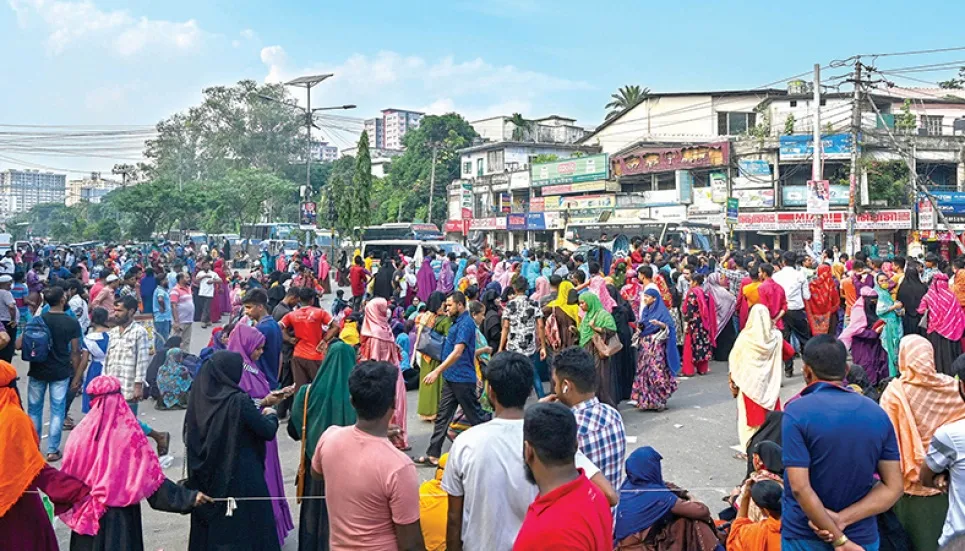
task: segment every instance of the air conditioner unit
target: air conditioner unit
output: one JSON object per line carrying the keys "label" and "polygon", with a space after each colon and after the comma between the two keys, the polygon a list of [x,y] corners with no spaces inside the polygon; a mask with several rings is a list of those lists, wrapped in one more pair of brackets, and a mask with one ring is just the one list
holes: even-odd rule
{"label": "air conditioner unit", "polygon": [[925,128],[918,128],[917,133],[918,136],[928,136],[929,134],[927,129]]}
{"label": "air conditioner unit", "polygon": [[965,134],[965,117],[960,119],[955,119],[953,122],[953,133],[958,134],[960,133]]}

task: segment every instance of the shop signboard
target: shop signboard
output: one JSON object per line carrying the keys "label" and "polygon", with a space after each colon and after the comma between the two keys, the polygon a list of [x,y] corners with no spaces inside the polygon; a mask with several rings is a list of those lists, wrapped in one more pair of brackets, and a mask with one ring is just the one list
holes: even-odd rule
{"label": "shop signboard", "polygon": [[821,215],[828,214],[830,210],[830,184],[828,180],[809,180],[807,183],[808,196],[807,203],[807,210],[809,214]]}
{"label": "shop signboard", "polygon": [[702,187],[693,189],[693,199],[692,203],[688,208],[688,214],[714,214],[722,212],[723,206],[718,203],[713,201],[713,192],[711,187]]}
{"label": "shop signboard", "polygon": [[666,206],[664,207],[656,207],[650,208],[650,217],[652,220],[669,221],[679,221],[687,219],[687,206]]}
{"label": "shop signboard", "polygon": [[531,212],[526,215],[526,226],[527,230],[542,230],[546,229],[546,225],[543,213],[539,212]]}
{"label": "shop signboard", "polygon": [[492,218],[475,218],[470,221],[470,230],[505,230],[507,226],[507,221],[506,217],[494,217]]}
{"label": "shop signboard", "polygon": [[693,194],[694,178],[690,171],[686,170],[675,170],[675,187],[677,195],[677,203],[682,204],[688,204],[693,202]]}
{"label": "shop signboard", "polygon": [[736,224],[738,220],[739,212],[739,200],[736,198],[728,198],[727,202],[726,213],[726,222],[732,224]]}
{"label": "shop signboard", "polygon": [[[788,207],[807,206],[807,186],[782,186],[782,206]],[[839,185],[829,185],[830,206],[847,206],[849,202],[849,197],[850,191],[849,186]]]}
{"label": "shop signboard", "polygon": [[474,199],[472,186],[472,182],[462,182],[461,213],[463,219],[471,219],[473,216],[473,203]]}
{"label": "shop signboard", "polygon": [[579,182],[589,182],[599,180],[607,180],[609,176],[609,164],[607,154],[599,154],[545,163],[533,164],[530,169],[532,186],[537,187],[547,185],[563,184]]}
{"label": "shop signboard", "polygon": [[602,180],[587,182],[580,182],[576,183],[545,186],[541,188],[542,195],[561,195],[579,193],[603,191],[619,191],[619,183]]}
{"label": "shop signboard", "polygon": [[676,190],[665,190],[638,192],[617,195],[617,202],[616,206],[619,208],[642,207],[649,207],[672,206],[677,205],[677,194]]}
{"label": "shop signboard", "polygon": [[[811,158],[813,151],[813,136],[809,135],[801,135],[779,136],[779,157],[781,161],[803,161]],[[822,135],[822,148],[823,152],[822,159],[849,159],[853,150],[853,142],[849,133]]]}
{"label": "shop signboard", "polygon": [[712,192],[712,200],[716,203],[725,203],[727,199],[727,175],[722,172],[714,172],[709,174],[710,185]]}
{"label": "shop signboard", "polygon": [[928,230],[935,230],[937,217],[932,206],[930,201],[926,200],[922,200],[917,204],[918,212],[918,229],[923,231]]}
{"label": "shop signboard", "polygon": [[613,214],[609,220],[610,222],[619,221],[633,221],[649,219],[650,215],[650,208],[625,208],[623,209],[619,208],[614,210]]}
{"label": "shop signboard", "polygon": [[611,209],[616,206],[616,194],[600,194],[598,195],[572,196],[544,196],[544,211],[559,210],[596,210]]}
{"label": "shop signboard", "polygon": [[775,205],[775,193],[773,189],[734,189],[732,193],[733,198],[737,200],[741,208],[773,208]]}
{"label": "shop signboard", "polygon": [[527,229],[527,218],[525,214],[511,214],[507,216],[507,229],[511,231],[518,231]]}
{"label": "shop signboard", "polygon": [[755,178],[765,178],[770,179],[772,175],[771,167],[769,162],[764,160],[738,160],[738,168],[741,175],[746,177]]}
{"label": "shop signboard", "polygon": [[545,199],[542,197],[534,197],[530,199],[530,212],[543,212],[545,209]]}
{"label": "shop signboard", "polygon": [[463,230],[463,220],[447,220],[444,226],[444,231],[447,233],[461,233]]}
{"label": "shop signboard", "polygon": [[716,142],[714,143],[664,148],[644,147],[634,149],[626,154],[611,160],[614,176],[620,177],[669,171],[719,167],[725,167],[729,164],[730,142]]}
{"label": "shop signboard", "polygon": [[550,230],[561,230],[565,228],[565,219],[561,212],[545,212],[543,215],[545,229]]}
{"label": "shop signboard", "polygon": [[[812,230],[814,223],[814,215],[804,212],[785,212],[745,213],[739,213],[736,231],[805,231]],[[912,215],[911,211],[906,209],[893,209],[895,210],[868,211],[858,214],[855,221],[856,230],[862,231],[911,229]],[[844,231],[847,225],[848,217],[846,212],[837,211],[828,213],[824,218],[824,229],[830,231]]]}
{"label": "shop signboard", "polygon": [[[957,214],[961,215],[965,214],[965,192],[949,191],[931,191],[930,193],[937,201],[939,210],[947,215],[952,214]],[[926,198],[924,202],[928,202]]]}

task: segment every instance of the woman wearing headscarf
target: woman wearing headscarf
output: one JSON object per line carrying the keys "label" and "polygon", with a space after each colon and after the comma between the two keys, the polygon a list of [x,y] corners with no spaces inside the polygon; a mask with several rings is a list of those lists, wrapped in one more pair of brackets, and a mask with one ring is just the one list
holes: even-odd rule
{"label": "woman wearing headscarf", "polygon": [[643,293],[643,308],[639,322],[640,334],[635,377],[632,388],[631,399],[639,410],[664,411],[670,397],[677,389],[676,373],[680,371],[680,359],[676,344],[676,329],[670,314],[656,289],[650,288]]}
{"label": "woman wearing headscarf", "polygon": [[447,258],[442,261],[435,290],[447,295],[454,290],[454,274],[452,264]]}
{"label": "woman wearing headscarf", "polygon": [[[783,488],[783,475],[784,471],[782,446],[772,441],[763,440],[757,443],[754,447],[749,449],[749,459],[752,463],[754,469],[747,478],[755,483],[767,480],[777,483]],[[747,517],[753,522],[758,522],[766,518],[759,506],[751,501],[748,508]],[[746,482],[741,487],[741,491],[736,501],[739,505],[744,498],[744,494],[750,490],[750,486]]]}
{"label": "woman wearing headscarf", "polygon": [[[605,278],[598,271],[594,272],[591,271],[590,278],[587,287],[587,292],[593,293],[599,298],[601,305],[606,312],[610,313],[616,304],[615,300],[611,297],[606,287],[607,283]],[[598,269],[598,266],[594,265],[590,267]]]}
{"label": "woman wearing headscarf", "polygon": [[[616,511],[614,529],[615,551],[646,549],[701,551],[714,551],[720,544],[709,508],[702,503],[691,500],[686,491],[664,482],[661,467],[662,456],[651,447],[647,446],[633,451],[626,461],[626,479],[620,488],[620,498]],[[676,526],[679,522],[685,526]]]}
{"label": "woman wearing headscarf", "polygon": [[812,335],[827,334],[833,335],[837,327],[837,314],[841,301],[838,286],[832,274],[831,266],[823,264],[817,268],[816,276],[809,284],[811,298],[805,301],[805,308]]}
{"label": "woman wearing headscarf", "polygon": [[704,375],[710,372],[709,362],[713,356],[713,349],[715,345],[716,327],[716,310],[712,296],[706,294],[703,290],[703,276],[699,274],[693,274],[690,287],[687,291],[681,308],[682,318],[684,325],[684,335],[682,371],[684,377],[690,377],[696,374]]}
{"label": "woman wearing headscarf", "polygon": [[426,302],[431,294],[436,291],[437,283],[433,269],[431,265],[432,255],[428,255],[424,258],[417,275],[417,290],[416,294],[421,302]]}
{"label": "woman wearing headscarf", "polygon": [[737,310],[737,299],[722,282],[720,272],[715,272],[707,275],[704,287],[705,294],[713,299],[714,307],[716,330],[714,337],[715,346],[714,359],[718,361],[725,361],[729,354],[737,337],[737,333],[732,320]]}
{"label": "woman wearing headscarf", "polygon": [[607,286],[607,290],[616,304],[611,313],[617,328],[617,334],[622,345],[622,349],[611,358],[611,367],[617,379],[615,386],[619,392],[612,398],[617,402],[630,399],[631,392],[636,374],[636,363],[632,348],[632,342],[631,323],[635,322],[636,317],[630,305],[619,293],[618,288],[611,284]]}
{"label": "woman wearing headscarf", "polygon": [[603,402],[615,408],[619,397],[618,378],[614,371],[614,367],[611,358],[601,355],[593,341],[596,334],[605,342],[617,333],[617,327],[612,315],[604,309],[598,297],[593,293],[588,292],[579,296],[579,305],[584,314],[579,326],[579,345],[583,348],[593,357],[598,377],[597,397]]}
{"label": "woman wearing headscarf", "polygon": [[[244,372],[244,361],[240,354],[228,351],[217,351],[203,365],[194,381],[185,418],[185,430],[187,473],[186,487],[199,490],[214,498],[249,498],[270,496],[264,475],[266,442],[274,439],[279,424],[274,409],[268,408],[260,412],[249,396],[239,385]],[[230,516],[226,515],[226,505],[219,502],[212,506],[196,510],[192,513],[189,551],[206,551],[212,549],[227,549],[247,551],[280,550],[271,501],[241,500]]]}
{"label": "woman wearing headscarf", "polygon": [[[178,346],[173,346],[162,350],[158,353],[166,359],[157,369],[154,388],[156,387],[157,393],[155,408],[161,410],[186,409],[191,384],[191,376],[187,368],[182,362],[184,354]],[[175,337],[180,341],[179,337]]]}
{"label": "woman wearing headscarf", "polygon": [[915,334],[924,335],[925,331],[919,325],[921,321],[921,315],[918,310],[923,298],[928,291],[928,287],[921,282],[919,269],[919,265],[915,260],[909,259],[906,264],[906,268],[897,289],[897,300],[901,302],[905,311],[902,320],[903,332],[905,336]]}
{"label": "woman wearing headscarf", "polygon": [[500,292],[508,288],[511,278],[513,274],[508,261],[504,259],[496,263],[491,280],[499,284],[500,286]]}
{"label": "woman wearing headscarf", "polygon": [[41,491],[52,503],[56,514],[62,513],[73,505],[87,499],[91,489],[80,480],[47,465],[39,450],[40,442],[31,420],[22,408],[16,385],[17,371],[9,362],[0,361],[0,547],[26,551],[58,551],[58,542],[40,494]]}
{"label": "woman wearing headscarf", "polygon": [[[499,343],[501,338],[502,325],[501,310],[499,303],[499,291],[493,288],[489,288],[482,293],[481,301],[485,307],[485,314],[483,322],[480,329],[487,342],[492,342]],[[498,287],[497,283],[494,287]]]}
{"label": "woman wearing headscarf", "polygon": [[[560,284],[554,298],[544,306],[544,319],[548,320],[553,316],[557,328],[558,342],[550,344],[553,356],[564,349],[577,344],[579,316],[578,296],[570,280],[563,280]],[[490,307],[487,303],[487,317]]]}
{"label": "woman wearing headscarf", "polygon": [[146,498],[153,509],[184,514],[191,512],[195,506],[211,501],[200,492],[186,489],[167,479],[162,471],[158,458],[120,392],[120,381],[114,377],[99,376],[90,383],[88,391],[92,397],[92,409],[75,428],[65,446],[62,471],[83,481],[91,490],[89,497],[61,514],[60,518],[71,530],[71,551],[117,550],[144,550],[140,502]]}
{"label": "woman wearing headscarf", "polygon": [[[255,328],[239,323],[232,329],[228,339],[227,350],[240,354],[243,362],[243,372],[238,386],[254,400],[263,400],[271,394],[270,384],[256,363],[263,353],[266,337]],[[284,479],[282,475],[277,438],[272,438],[265,443],[264,477],[271,497],[276,498],[271,501],[279,541],[279,545],[283,545],[288,533],[295,528],[288,504],[285,500]]]}
{"label": "woman wearing headscarf", "polygon": [[851,309],[850,322],[841,334],[840,339],[851,352],[853,363],[864,367],[871,385],[875,385],[881,380],[889,377],[887,353],[881,344],[881,333],[885,326],[878,323],[877,309],[878,295],[873,289],[863,286],[860,297],[856,301]]}
{"label": "woman wearing headscarf", "polygon": [[747,477],[751,476],[759,467],[754,460],[755,451],[762,442],[771,442],[779,446],[783,444],[782,429],[783,411],[771,411],[766,414],[764,423],[761,425],[748,442],[746,450],[747,456]]}
{"label": "woman wearing headscarf", "polygon": [[941,373],[953,376],[952,363],[962,352],[961,340],[965,329],[965,314],[948,287],[948,276],[943,273],[936,273],[932,278],[930,286],[916,310],[918,314],[927,314],[928,319],[926,337],[932,344],[935,352],[936,370]]}
{"label": "woman wearing headscarf", "polygon": [[535,280],[535,291],[530,295],[530,299],[539,303],[542,308],[551,298],[551,287],[548,278],[539,275]]}
{"label": "woman wearing headscarf", "polygon": [[781,409],[780,394],[784,356],[784,342],[781,331],[775,327],[766,306],[759,304],[751,308],[747,324],[738,337],[728,359],[731,390],[738,402],[738,431],[741,449],[747,449],[748,442],[756,431],[764,422],[768,412]]}
{"label": "woman wearing headscarf", "polygon": [[898,314],[904,306],[899,302],[894,302],[890,290],[890,279],[884,272],[876,275],[876,285],[874,289],[878,296],[876,311],[879,320],[885,323],[881,334],[881,342],[883,347],[888,355],[889,376],[894,377],[898,375],[897,361],[899,344],[903,334],[902,324]]}
{"label": "woman wearing headscarf", "polygon": [[480,289],[485,289],[491,281],[492,273],[490,266],[490,260],[487,258],[482,258],[477,265],[478,267],[476,276],[477,278],[477,284]]}
{"label": "woman wearing headscarf", "polygon": [[[419,364],[420,374],[417,413],[422,421],[434,421],[438,411],[439,402],[441,397],[441,381],[437,380],[430,385],[425,385],[424,377],[434,370],[441,362],[417,351],[415,355]],[[415,341],[417,346],[422,332],[433,331],[445,337],[452,324],[452,320],[445,312],[445,295],[440,292],[433,292],[428,298],[426,311],[420,314],[416,319],[417,333]]]}
{"label": "woman wearing headscarf", "polygon": [[636,269],[630,268],[626,274],[625,282],[620,291],[621,296],[629,303],[636,316],[641,310],[641,304],[643,288],[639,280]]}
{"label": "woman wearing headscarf", "polygon": [[[366,361],[370,360],[389,363],[399,369],[401,358],[400,352],[388,323],[388,302],[383,298],[376,298],[369,301],[364,308],[364,319],[360,334],[359,361]],[[405,383],[400,367],[397,379],[395,397],[395,413],[389,423],[399,428],[399,435],[392,438],[393,444],[402,451],[407,451],[409,447],[407,440],[407,407]]]}
{"label": "woman wearing headscarf", "polygon": [[322,294],[331,293],[331,284],[330,277],[331,267],[329,263],[327,253],[322,252],[319,257],[317,273],[318,277],[318,281],[322,289]]}
{"label": "woman wearing headscarf", "polygon": [[446,551],[448,501],[449,495],[442,487],[441,483],[449,454],[445,453],[439,459],[434,478],[422,483],[419,488],[420,524],[426,551]]}
{"label": "woman wearing headscarf", "polygon": [[351,404],[348,382],[349,376],[356,363],[356,356],[354,348],[337,339],[329,347],[325,358],[317,376],[310,385],[303,385],[295,396],[287,429],[290,436],[297,441],[302,441],[302,450],[298,472],[301,479],[296,481],[299,490],[298,498],[307,497],[301,501],[298,533],[299,551],[326,551],[329,547],[329,525],[328,512],[325,500],[320,498],[325,495],[324,481],[315,479],[309,474],[312,457],[320,437],[330,426],[352,426],[356,420],[356,413]]}
{"label": "woman wearing headscarf", "polygon": [[612,283],[619,289],[621,289],[625,283],[628,275],[628,270],[629,264],[626,259],[620,259],[613,263],[611,270]]}
{"label": "woman wearing headscarf", "polygon": [[[107,326],[109,314],[106,309],[97,307],[91,314],[91,326],[83,338],[83,356],[82,365],[88,363],[83,388],[82,412],[87,413],[90,408],[90,397],[86,391],[86,387],[93,379],[101,374],[109,343],[109,330]],[[156,377],[156,370],[152,373],[152,368],[156,359],[154,357],[148,367],[146,379],[149,385],[149,389],[153,389],[153,384]],[[180,346],[181,337],[172,337],[177,339],[178,346]]]}
{"label": "woman wearing headscarf", "polygon": [[524,262],[521,272],[522,276],[527,280],[529,290],[534,290],[536,285],[537,280],[541,273],[541,262],[535,259]]}
{"label": "woman wearing headscarf", "polygon": [[943,425],[965,419],[965,406],[959,393],[959,385],[953,377],[937,373],[935,366],[935,352],[930,342],[919,335],[908,335],[901,340],[898,363],[900,376],[892,381],[883,392],[880,403],[895,427],[901,459],[901,467],[904,479],[904,495],[895,506],[894,511],[912,540],[913,548],[920,551],[936,551],[948,508],[948,496],[936,489],[924,487],[920,481],[920,469],[932,438],[937,429]]}

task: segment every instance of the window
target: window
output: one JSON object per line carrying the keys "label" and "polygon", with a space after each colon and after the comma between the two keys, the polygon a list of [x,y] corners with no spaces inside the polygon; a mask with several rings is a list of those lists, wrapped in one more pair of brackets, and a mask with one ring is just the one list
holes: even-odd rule
{"label": "window", "polygon": [[826,99],[821,99],[819,103],[820,106],[826,106]]}
{"label": "window", "polygon": [[789,103],[790,107],[797,107],[797,103],[799,103],[795,100],[791,100]]}
{"label": "window", "polygon": [[744,134],[756,125],[756,113],[718,112],[718,135],[739,135]]}
{"label": "window", "polygon": [[920,128],[924,129],[926,134],[932,136],[938,136],[942,135],[942,126],[943,116],[937,115],[921,115]]}
{"label": "window", "polygon": [[471,161],[467,161],[463,163],[462,173],[464,174],[471,175],[472,171],[472,163]]}
{"label": "window", "polygon": [[504,150],[488,151],[487,154],[487,162],[490,172],[502,172],[504,163]]}
{"label": "window", "polygon": [[483,176],[484,174],[484,160],[483,158],[479,158],[478,160],[477,158],[477,176]]}

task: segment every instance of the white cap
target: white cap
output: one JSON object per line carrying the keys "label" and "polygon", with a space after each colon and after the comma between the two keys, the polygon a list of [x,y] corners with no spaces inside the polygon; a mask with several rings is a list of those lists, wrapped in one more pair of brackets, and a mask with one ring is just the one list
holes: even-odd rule
{"label": "white cap", "polygon": [[107,276],[106,281],[108,284],[118,280],[119,279],[117,275],[113,274]]}
{"label": "white cap", "polygon": [[4,275],[0,275],[0,283],[10,283],[13,281],[13,277],[9,275],[5,274]]}

